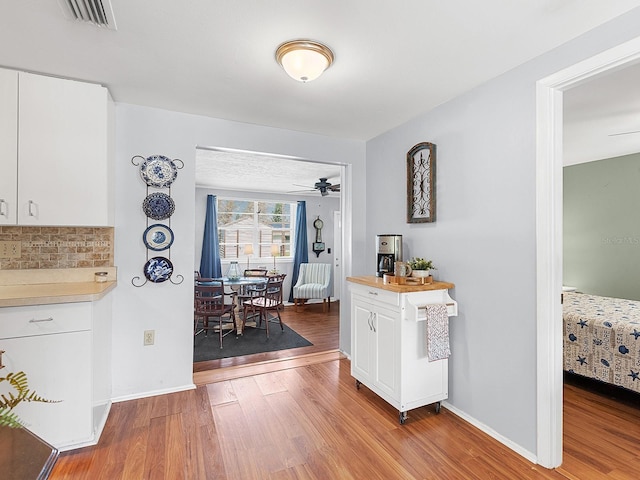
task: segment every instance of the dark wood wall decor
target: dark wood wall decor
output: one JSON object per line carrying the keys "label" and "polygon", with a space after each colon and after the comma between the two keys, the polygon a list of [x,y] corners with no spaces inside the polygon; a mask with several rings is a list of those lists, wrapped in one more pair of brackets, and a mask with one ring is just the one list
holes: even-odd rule
{"label": "dark wood wall decor", "polygon": [[436,164],[436,145],[428,142],[422,142],[411,148],[407,154],[407,223],[422,223],[435,222],[436,218],[436,197],[435,186]]}
{"label": "dark wood wall decor", "polygon": [[322,240],[321,231],[324,224],[318,215],[316,219],[313,223],[313,225],[316,230],[316,236],[315,241],[312,245],[312,249],[317,256],[318,257],[325,249],[325,245]]}

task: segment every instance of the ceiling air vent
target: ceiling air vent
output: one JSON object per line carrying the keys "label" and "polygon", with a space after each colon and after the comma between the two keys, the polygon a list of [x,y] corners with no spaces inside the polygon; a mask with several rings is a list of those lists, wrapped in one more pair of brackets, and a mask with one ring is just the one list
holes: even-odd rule
{"label": "ceiling air vent", "polygon": [[70,19],[86,22],[113,30],[117,29],[113,12],[110,0],[58,0],[59,3],[66,17]]}

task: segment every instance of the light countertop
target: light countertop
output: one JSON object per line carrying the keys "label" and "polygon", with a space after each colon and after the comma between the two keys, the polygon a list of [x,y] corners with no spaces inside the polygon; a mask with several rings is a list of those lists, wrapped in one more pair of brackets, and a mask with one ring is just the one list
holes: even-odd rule
{"label": "light countertop", "polygon": [[430,284],[401,284],[384,283],[383,278],[372,276],[356,276],[354,277],[347,277],[347,281],[354,283],[399,293],[406,293],[421,292],[425,291],[451,289],[455,287],[454,283],[435,281]]}
{"label": "light countertop", "polygon": [[[95,301],[99,300],[116,287],[116,267],[92,268],[68,269],[4,271],[0,272],[0,307],[24,306]],[[94,275],[95,271],[104,271],[108,273],[106,282],[94,282]]]}

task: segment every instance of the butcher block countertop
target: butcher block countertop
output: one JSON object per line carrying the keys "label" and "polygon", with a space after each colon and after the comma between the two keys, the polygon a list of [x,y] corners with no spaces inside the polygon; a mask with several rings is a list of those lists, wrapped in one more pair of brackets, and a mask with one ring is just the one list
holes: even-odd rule
{"label": "butcher block countertop", "polygon": [[[96,301],[101,299],[117,285],[116,278],[116,267],[101,267],[97,268],[55,269],[25,270],[6,270],[0,271],[0,307],[25,306]],[[107,282],[95,282],[94,275],[98,271],[107,271]]]}
{"label": "butcher block countertop", "polygon": [[347,277],[347,281],[354,283],[399,293],[406,293],[421,292],[425,291],[451,289],[455,287],[454,283],[435,281],[430,284],[409,283],[401,285],[390,283],[384,283],[383,278],[372,276],[356,276],[354,277]]}

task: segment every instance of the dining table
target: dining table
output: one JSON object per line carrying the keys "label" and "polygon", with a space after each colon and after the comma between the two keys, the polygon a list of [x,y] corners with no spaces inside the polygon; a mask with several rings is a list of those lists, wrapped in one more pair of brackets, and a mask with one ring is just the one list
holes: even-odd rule
{"label": "dining table", "polygon": [[[240,291],[242,287],[263,285],[267,283],[267,277],[258,276],[246,277],[243,276],[238,278],[219,277],[213,280],[221,280],[225,286],[229,286],[236,293]],[[237,300],[237,296],[234,296],[233,300],[236,319],[240,319],[240,306]],[[246,319],[243,318],[242,321],[237,321],[237,335],[242,335]]]}

